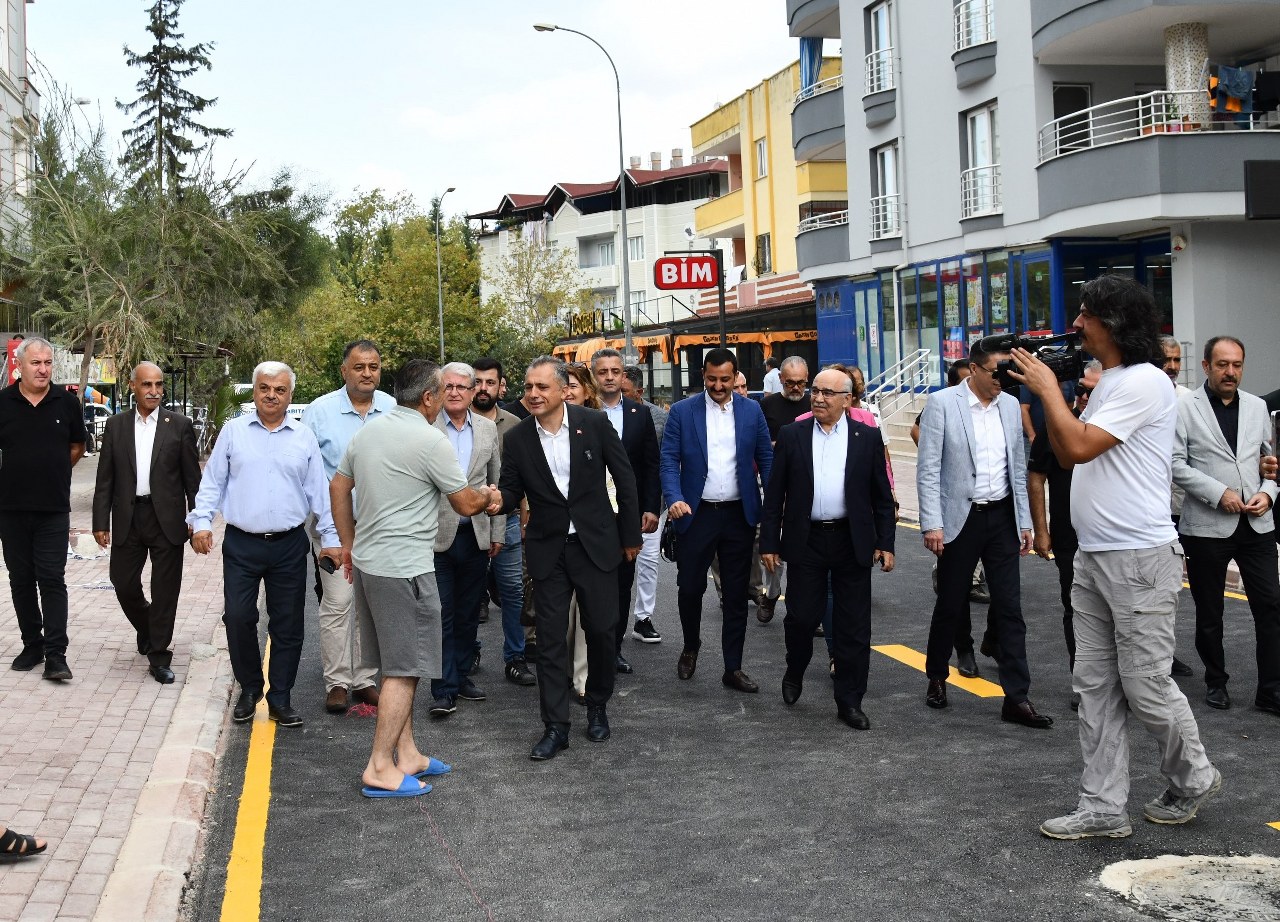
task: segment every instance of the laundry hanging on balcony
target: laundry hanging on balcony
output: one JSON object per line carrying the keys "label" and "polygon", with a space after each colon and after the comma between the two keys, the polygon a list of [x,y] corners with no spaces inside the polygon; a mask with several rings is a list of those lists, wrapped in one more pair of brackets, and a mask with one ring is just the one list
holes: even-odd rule
{"label": "laundry hanging on balcony", "polygon": [[1243,68],[1237,68],[1224,65],[1216,65],[1216,73],[1211,73],[1209,77],[1209,93],[1214,112],[1234,115],[1237,122],[1247,127],[1252,120],[1253,104],[1254,72]]}
{"label": "laundry hanging on balcony", "polygon": [[806,93],[819,81],[822,64],[822,55],[823,39],[819,37],[800,37],[800,70],[801,92]]}

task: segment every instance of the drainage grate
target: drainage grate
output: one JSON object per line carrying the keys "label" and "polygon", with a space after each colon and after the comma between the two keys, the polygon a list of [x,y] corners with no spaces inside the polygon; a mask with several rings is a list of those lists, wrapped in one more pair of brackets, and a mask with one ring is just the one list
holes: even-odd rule
{"label": "drainage grate", "polygon": [[1230,857],[1164,855],[1159,858],[1118,862],[1107,867],[1100,876],[1100,882],[1149,915],[1177,922],[1280,922],[1280,860],[1264,856]]}

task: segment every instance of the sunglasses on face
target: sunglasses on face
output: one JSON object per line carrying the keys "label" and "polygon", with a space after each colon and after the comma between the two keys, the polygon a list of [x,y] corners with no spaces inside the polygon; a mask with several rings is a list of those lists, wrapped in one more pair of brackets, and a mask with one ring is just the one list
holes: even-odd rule
{"label": "sunglasses on face", "polygon": [[1094,387],[1088,386],[1081,382],[1077,382],[1076,387],[1076,396],[1089,396],[1093,393]]}

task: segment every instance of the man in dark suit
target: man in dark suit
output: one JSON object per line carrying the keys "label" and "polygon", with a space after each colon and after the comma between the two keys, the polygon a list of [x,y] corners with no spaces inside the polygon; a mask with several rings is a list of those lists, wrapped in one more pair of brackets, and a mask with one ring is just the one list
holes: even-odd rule
{"label": "man in dark suit", "polygon": [[801,695],[804,673],[812,656],[814,631],[827,605],[828,585],[833,596],[834,688],[838,718],[854,729],[865,730],[871,726],[861,707],[867,686],[870,648],[871,565],[878,562],[885,573],[893,569],[895,528],[894,501],[886,470],[880,432],[845,415],[852,401],[850,377],[839,370],[827,370],[818,374],[812,390],[813,418],[781,428],[775,445],[774,462],[765,494],[760,542],[762,564],[773,573],[783,558],[789,565],[787,614],[784,626],[788,665],[781,684],[785,703],[793,706]]}
{"label": "man in dark suit", "polygon": [[[623,397],[622,388],[625,377],[622,356],[616,349],[607,348],[596,351],[592,358],[592,370],[598,385],[601,407],[621,440],[634,474],[640,503],[642,534],[652,534],[658,529],[660,494],[658,466],[658,444],[654,422],[648,406]],[[635,580],[636,562],[624,560],[618,567],[618,581],[619,615],[616,642],[616,670],[620,673],[632,673],[632,667],[622,655],[622,642],[628,630],[632,586]]]}
{"label": "man in dark suit", "polygon": [[[611,735],[605,706],[613,691],[615,672],[618,585],[616,569],[622,560],[634,561],[641,545],[640,514],[635,479],[622,444],[607,418],[601,412],[565,404],[564,393],[569,378],[562,362],[548,355],[533,360],[525,375],[525,401],[531,415],[504,436],[501,478],[502,507],[489,507],[489,515],[511,513],[527,498],[529,511],[524,541],[526,563],[533,582],[539,647],[538,686],[545,733],[529,755],[534,760],[548,760],[568,746],[570,671],[567,637],[569,603],[576,592],[587,642],[588,674],[586,689],[589,740],[600,743]],[[606,473],[612,475],[618,504],[615,512],[607,489]]]}
{"label": "man in dark suit", "polygon": [[[153,363],[143,362],[134,367],[128,381],[136,402],[135,411],[118,414],[107,421],[99,459],[93,506],[93,535],[101,547],[112,545],[109,575],[124,613],[136,631],[138,653],[148,657],[150,675],[161,684],[173,683],[171,644],[181,583],[184,551],[190,532],[185,520],[198,492],[201,474],[192,423],[186,416],[161,408],[165,382],[162,370]],[[152,563],[150,603],[144,595],[141,577],[148,555]]]}
{"label": "man in dark suit", "polygon": [[717,348],[706,352],[703,366],[704,392],[682,400],[671,407],[661,451],[661,482],[669,517],[677,530],[678,602],[685,644],[676,666],[679,679],[692,678],[700,646],[700,623],[708,569],[714,556],[719,558],[723,604],[723,684],[736,690],[755,693],[759,686],[741,669],[747,617],[747,591],[756,527],[760,520],[761,503],[756,474],[767,487],[773,454],[766,421],[758,403],[732,392],[737,370],[736,356],[729,349]]}

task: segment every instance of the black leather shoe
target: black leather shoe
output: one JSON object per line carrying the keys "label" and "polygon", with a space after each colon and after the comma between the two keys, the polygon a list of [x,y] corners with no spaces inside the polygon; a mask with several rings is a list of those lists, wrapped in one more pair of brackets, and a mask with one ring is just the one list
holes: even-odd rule
{"label": "black leather shoe", "polygon": [[1172,663],[1170,675],[1176,677],[1190,677],[1194,675],[1193,669],[1186,663],[1180,660],[1175,656]]}
{"label": "black leather shoe", "polygon": [[761,591],[756,598],[757,612],[756,611],[757,618],[760,623],[769,623],[774,617],[776,610],[777,599],[769,597],[766,592]]}
{"label": "black leather shoe", "polygon": [[784,674],[782,682],[782,696],[785,704],[789,705],[793,705],[798,701],[801,696],[803,687],[802,678],[793,677],[789,671]]}
{"label": "black leather shoe", "polygon": [[930,680],[928,685],[925,702],[930,708],[941,709],[948,707],[946,686],[944,680]]}
{"label": "black leather shoe", "polygon": [[611,734],[606,712],[605,706],[587,706],[587,722],[586,737],[593,742],[602,742],[608,739]]}
{"label": "black leather shoe", "polygon": [[530,755],[530,759],[536,761],[543,761],[553,759],[559,752],[568,748],[569,742],[566,734],[548,727],[544,735],[532,749]]}
{"label": "black leather shoe", "polygon": [[1210,707],[1223,710],[1229,709],[1231,705],[1230,697],[1225,687],[1220,686],[1216,687],[1209,687],[1206,692],[1205,701]]}
{"label": "black leather shoe", "polygon": [[150,666],[148,672],[159,684],[172,684],[175,680],[175,674],[169,667],[161,666]]}
{"label": "black leather shoe", "polygon": [[36,666],[44,663],[45,657],[42,647],[32,647],[28,648],[24,648],[12,662],[11,669],[17,671],[30,671]]}
{"label": "black leather shoe", "polygon": [[1260,693],[1256,695],[1254,704],[1256,708],[1273,714],[1280,715],[1280,696],[1271,694]]}
{"label": "black leather shoe", "polygon": [[616,672],[622,674],[630,674],[633,672],[633,668],[629,662],[619,653],[616,657],[615,664]]}
{"label": "black leather shoe", "polygon": [[1047,729],[1053,725],[1053,719],[1047,715],[1040,715],[1029,701],[1014,703],[1006,697],[1002,706],[1001,717],[1002,721],[1014,723],[1037,729]]}
{"label": "black leather shoe", "polygon": [[302,726],[304,721],[300,714],[288,704],[280,707],[276,707],[268,704],[268,717],[282,727],[294,728]]}
{"label": "black leather shoe", "polygon": [[680,655],[677,665],[677,674],[679,679],[684,680],[690,679],[696,670],[696,665],[698,654],[697,650],[684,649]]}
{"label": "black leather shoe", "polygon": [[73,678],[65,657],[60,655],[50,654],[45,657],[45,665],[42,678],[46,680],[57,681],[65,681]]}
{"label": "black leather shoe", "polygon": [[870,724],[869,720],[863,711],[857,708],[850,708],[848,709],[838,709],[838,719],[847,725],[856,730],[864,731],[870,729]]}
{"label": "black leather shoe", "polygon": [[739,691],[747,693],[757,693],[759,689],[758,685],[744,672],[740,669],[724,673],[722,680],[724,685]]}
{"label": "black leather shoe", "polygon": [[980,673],[972,647],[965,650],[956,652],[957,670],[962,677],[969,678],[975,678],[980,677]]}
{"label": "black leather shoe", "polygon": [[257,703],[263,696],[261,691],[253,692],[243,689],[233,710],[232,718],[234,722],[241,723],[252,720]]}

